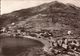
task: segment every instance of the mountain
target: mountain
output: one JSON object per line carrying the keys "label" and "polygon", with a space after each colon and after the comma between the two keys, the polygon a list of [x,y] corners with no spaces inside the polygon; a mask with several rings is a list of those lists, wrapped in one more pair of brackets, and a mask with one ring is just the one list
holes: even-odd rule
{"label": "mountain", "polygon": [[0,26],[2,27],[6,27],[12,25],[10,24],[14,22],[15,23],[15,27],[11,27],[13,28],[17,28],[16,29],[20,27],[24,27],[26,30],[25,31],[29,30],[30,31],[35,31],[43,29],[51,30],[52,31],[57,30],[61,30],[59,31],[63,30],[63,32],[66,32],[66,30],[71,30],[75,32],[78,32],[79,34],[80,30],[79,32],[80,26],[80,7],[78,7],[72,4],[64,4],[60,2],[55,1],[48,3],[46,3],[42,4],[38,6],[25,9],[14,11],[10,13],[6,14],[0,16]]}

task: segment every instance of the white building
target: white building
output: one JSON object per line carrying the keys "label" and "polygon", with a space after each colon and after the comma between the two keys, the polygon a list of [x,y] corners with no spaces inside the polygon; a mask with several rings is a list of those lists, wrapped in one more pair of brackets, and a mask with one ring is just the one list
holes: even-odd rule
{"label": "white building", "polygon": [[69,35],[73,32],[70,31],[69,30],[67,34]]}

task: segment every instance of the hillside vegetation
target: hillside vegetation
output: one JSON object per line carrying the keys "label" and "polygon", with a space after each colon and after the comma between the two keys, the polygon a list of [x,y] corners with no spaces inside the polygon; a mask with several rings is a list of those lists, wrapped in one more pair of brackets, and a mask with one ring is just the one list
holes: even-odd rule
{"label": "hillside vegetation", "polygon": [[[60,2],[54,1],[56,2],[45,3],[41,5],[38,6],[25,9],[14,11],[10,13],[6,14],[0,15],[0,27],[1,29],[0,34],[1,32],[0,36],[16,36],[14,37],[19,36],[30,36],[38,38],[42,38],[43,40],[45,37],[46,41],[50,40],[49,41],[59,38],[58,40],[62,38],[75,38],[75,39],[80,38],[80,7],[78,7],[72,4],[64,4]],[[62,49],[61,53],[63,51]],[[69,34],[67,33],[70,32]],[[51,38],[53,39],[50,39]],[[63,42],[63,39],[62,40]],[[79,39],[78,40],[80,41]]]}

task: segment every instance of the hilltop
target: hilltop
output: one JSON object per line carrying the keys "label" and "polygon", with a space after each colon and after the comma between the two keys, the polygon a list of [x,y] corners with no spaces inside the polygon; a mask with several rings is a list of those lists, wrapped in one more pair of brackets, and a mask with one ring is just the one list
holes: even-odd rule
{"label": "hilltop", "polygon": [[[27,31],[39,31],[43,29],[50,30],[52,32],[58,31],[57,32],[56,34],[60,35],[58,34],[62,35],[63,34],[61,33],[66,34],[65,31],[66,33],[69,29],[70,30],[79,35],[80,30],[79,32],[80,26],[80,8],[74,5],[70,4],[64,4],[60,2],[54,1],[55,2],[45,3],[38,6],[25,9],[14,11],[10,13],[6,14],[0,16],[0,26],[3,27],[11,27],[14,31],[15,29],[24,28],[26,32]],[[15,23],[15,25],[13,26],[10,25],[13,23]]]}
{"label": "hilltop", "polygon": [[[76,56],[79,52],[80,55],[80,48],[77,47],[80,47],[80,38],[79,40],[80,36],[80,7],[78,7],[72,4],[65,4],[60,2],[54,1],[55,2],[45,3],[38,6],[25,9],[23,9],[11,12],[11,13],[0,15],[0,39],[4,39],[6,40],[9,36],[12,40],[12,38],[25,39],[22,37],[27,37],[25,38],[31,37],[35,39],[40,41],[45,44],[45,46],[43,49],[39,50],[40,52],[38,54],[40,53],[45,55],[42,56],[47,56],[49,54],[51,56],[55,55],[54,56],[60,55],[58,56],[67,56],[65,55],[69,56],[74,55]],[[70,48],[72,47],[73,47],[73,43],[75,44],[74,47],[75,48],[77,49],[75,50]],[[66,46],[66,47],[70,47],[69,48],[69,51],[68,48],[66,48],[65,47],[64,45],[63,47],[64,43]],[[32,52],[34,51],[30,52],[30,55]],[[65,42],[68,43],[66,44],[65,43]],[[37,52],[37,51],[35,52],[36,54]],[[35,55],[39,56],[37,54]],[[69,46],[68,44],[70,44]],[[71,43],[72,45],[71,47]],[[79,54],[78,56],[80,56]],[[65,39],[66,38],[68,39]],[[61,41],[63,42],[60,42]],[[79,46],[76,46],[77,45]],[[48,53],[45,53],[46,52]]]}

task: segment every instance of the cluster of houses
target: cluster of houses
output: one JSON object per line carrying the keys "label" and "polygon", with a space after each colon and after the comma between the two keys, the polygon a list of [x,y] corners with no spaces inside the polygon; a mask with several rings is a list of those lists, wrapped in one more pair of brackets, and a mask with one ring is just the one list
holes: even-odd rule
{"label": "cluster of houses", "polygon": [[[49,42],[51,45],[51,47],[49,47],[49,52],[56,54],[61,53],[66,53],[71,52],[80,54],[80,44],[78,40],[76,39],[75,39],[62,38],[62,36],[60,39],[54,38],[52,33],[50,31],[46,30],[42,30],[38,32],[25,32],[25,30],[23,31],[20,29],[13,30],[12,27],[10,27],[13,26],[16,24],[14,23],[12,23],[9,27],[5,28],[7,27],[2,27],[0,31],[0,33],[5,33],[9,34],[13,36],[32,36],[33,37],[46,39],[48,42],[49,40]],[[67,31],[68,36],[66,37],[70,37],[72,33],[71,31]],[[63,37],[64,37],[64,36],[63,35]]]}

